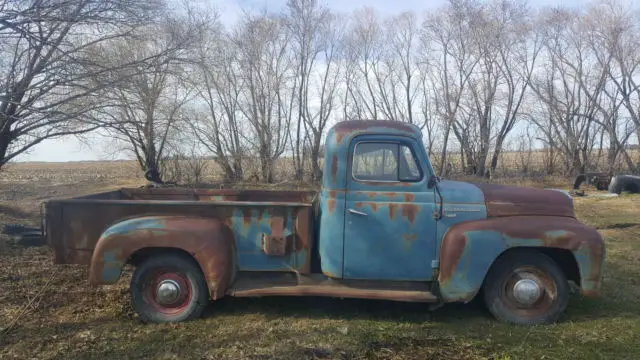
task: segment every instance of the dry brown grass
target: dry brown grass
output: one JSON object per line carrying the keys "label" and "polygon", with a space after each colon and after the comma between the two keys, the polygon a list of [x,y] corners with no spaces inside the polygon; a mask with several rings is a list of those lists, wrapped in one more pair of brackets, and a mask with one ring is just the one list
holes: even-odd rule
{"label": "dry brown grass", "polygon": [[[45,248],[21,250],[5,245],[0,252],[0,329],[18,319],[10,331],[0,334],[0,359],[115,359],[138,358],[177,359],[611,359],[640,359],[640,206],[640,196],[624,196],[619,198],[597,199],[576,199],[576,208],[581,220],[601,231],[607,242],[607,259],[602,299],[573,298],[560,323],[551,326],[519,327],[497,323],[479,304],[450,305],[431,313],[423,305],[373,301],[302,298],[224,299],[211,304],[201,320],[175,325],[143,325],[132,312],[127,291],[129,274],[114,286],[91,287],[87,285],[87,268],[80,266],[56,266],[52,264],[52,254]],[[38,222],[38,203],[53,197],[66,197],[124,186],[136,186],[144,183],[132,162],[110,163],[24,164],[14,165],[0,176],[0,225],[9,222]],[[569,188],[570,179],[548,178],[541,183],[523,178],[503,181],[523,185]]]}

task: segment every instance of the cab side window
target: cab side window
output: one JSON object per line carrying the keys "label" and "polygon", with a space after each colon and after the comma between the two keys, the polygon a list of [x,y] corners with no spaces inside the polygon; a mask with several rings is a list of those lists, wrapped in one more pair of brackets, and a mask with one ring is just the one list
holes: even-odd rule
{"label": "cab side window", "polygon": [[403,144],[380,142],[361,142],[356,144],[352,162],[352,170],[353,178],[357,180],[364,181],[413,182],[421,180],[421,171],[412,150],[407,146]]}

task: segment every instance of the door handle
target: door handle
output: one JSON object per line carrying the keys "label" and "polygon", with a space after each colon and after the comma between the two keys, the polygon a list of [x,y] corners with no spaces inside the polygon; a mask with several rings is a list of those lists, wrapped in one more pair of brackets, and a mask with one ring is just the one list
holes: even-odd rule
{"label": "door handle", "polygon": [[348,212],[355,215],[366,216],[368,216],[368,214],[360,211],[358,211],[354,209],[348,209]]}

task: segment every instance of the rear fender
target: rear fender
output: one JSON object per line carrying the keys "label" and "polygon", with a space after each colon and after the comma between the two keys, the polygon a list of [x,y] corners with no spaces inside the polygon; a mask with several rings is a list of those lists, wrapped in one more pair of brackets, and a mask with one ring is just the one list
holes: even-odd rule
{"label": "rear fender", "polygon": [[440,269],[438,277],[440,294],[445,302],[467,302],[473,299],[483,284],[486,274],[495,260],[508,249],[520,247],[556,248],[570,250],[575,258],[579,271],[581,292],[586,296],[599,294],[605,251],[603,239],[595,229],[588,228],[573,218],[541,216],[517,216],[465,222],[452,226],[445,235],[441,244]]}
{"label": "rear fender", "polygon": [[104,231],[97,243],[92,256],[89,278],[90,284],[113,284],[119,280],[123,266],[133,254],[142,249],[155,248],[176,248],[191,254],[202,270],[210,291],[211,296],[214,300],[223,296],[227,288],[232,282],[235,275],[235,249],[232,231],[217,219],[192,217],[172,216],[151,216],[125,220],[111,226]]}

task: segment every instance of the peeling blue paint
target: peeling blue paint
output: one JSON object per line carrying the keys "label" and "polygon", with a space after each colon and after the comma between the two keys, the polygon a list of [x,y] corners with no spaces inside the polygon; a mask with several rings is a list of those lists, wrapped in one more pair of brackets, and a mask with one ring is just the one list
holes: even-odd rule
{"label": "peeling blue paint", "polygon": [[[440,291],[445,301],[455,301],[459,300],[470,301],[480,289],[489,270],[495,259],[508,249],[520,247],[541,247],[545,245],[544,240],[536,238],[517,238],[507,236],[497,231],[480,230],[476,231],[468,231],[464,233],[466,240],[465,247],[458,262],[456,270],[448,280],[440,285]],[[590,273],[589,269],[592,264],[589,250],[584,246],[572,252],[575,258],[582,277],[582,288],[587,289],[594,287],[595,283],[591,284],[583,275]],[[555,230],[544,233],[546,238],[551,239],[569,235],[570,233],[564,230]]]}
{"label": "peeling blue paint", "polygon": [[119,251],[106,251],[103,256],[104,264],[101,276],[102,281],[107,284],[114,283],[120,278],[121,270],[124,264],[123,261],[118,260],[119,255]]}
{"label": "peeling blue paint", "polygon": [[109,237],[117,234],[120,235],[124,235],[138,230],[145,229],[162,229],[163,225],[162,221],[157,218],[151,217],[145,217],[141,218],[137,218],[123,221],[113,225],[108,228],[103,232],[102,237]]}

